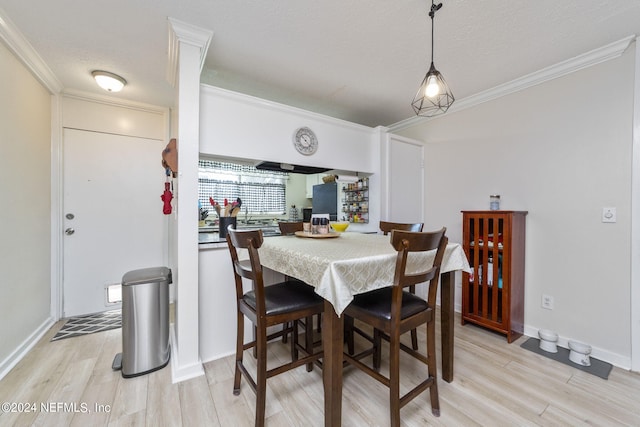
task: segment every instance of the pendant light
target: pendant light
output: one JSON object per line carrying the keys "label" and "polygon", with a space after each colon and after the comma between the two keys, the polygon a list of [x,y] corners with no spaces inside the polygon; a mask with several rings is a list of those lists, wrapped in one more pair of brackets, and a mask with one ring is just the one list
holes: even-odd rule
{"label": "pendant light", "polygon": [[441,74],[434,66],[434,21],[435,13],[442,7],[442,3],[436,4],[432,1],[432,5],[429,14],[431,18],[431,26],[432,30],[431,39],[431,65],[412,103],[412,107],[418,116],[431,117],[446,112],[453,103],[455,99],[447,84]]}

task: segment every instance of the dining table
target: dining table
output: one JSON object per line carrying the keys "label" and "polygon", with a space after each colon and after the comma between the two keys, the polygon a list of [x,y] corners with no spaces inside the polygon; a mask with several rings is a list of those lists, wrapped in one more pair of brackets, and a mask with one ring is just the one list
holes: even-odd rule
{"label": "dining table", "polygon": [[[296,235],[272,237],[265,239],[259,251],[261,262],[264,267],[301,280],[314,287],[317,294],[324,298],[324,313],[322,322],[324,406],[325,426],[341,426],[343,351],[343,312],[355,295],[388,286],[393,284],[397,253],[390,243],[390,236],[373,233],[346,232],[327,235],[317,235],[297,231]],[[450,383],[453,379],[455,271],[472,272],[460,243],[448,243],[441,266],[440,295],[440,304],[442,371],[442,379]],[[435,250],[428,253],[421,262],[432,263],[435,256]]]}

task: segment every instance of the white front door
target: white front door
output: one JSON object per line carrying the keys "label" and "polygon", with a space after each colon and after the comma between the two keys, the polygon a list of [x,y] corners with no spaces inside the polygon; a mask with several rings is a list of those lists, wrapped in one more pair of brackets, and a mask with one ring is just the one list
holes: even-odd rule
{"label": "white front door", "polygon": [[166,265],[166,219],[162,212],[162,203],[160,196],[164,190],[164,171],[161,165],[161,155],[164,145],[163,141],[71,129],[64,129],[64,212],[63,317],[106,311],[118,307],[107,304],[105,286],[121,283],[123,273],[136,269]]}

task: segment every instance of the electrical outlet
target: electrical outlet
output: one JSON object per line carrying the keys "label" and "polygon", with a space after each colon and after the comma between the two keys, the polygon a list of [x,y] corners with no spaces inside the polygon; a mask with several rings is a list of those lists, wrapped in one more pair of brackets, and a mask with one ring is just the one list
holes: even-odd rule
{"label": "electrical outlet", "polygon": [[615,223],[617,220],[617,216],[616,207],[603,207],[602,216],[602,222],[605,223]]}
{"label": "electrical outlet", "polygon": [[554,306],[554,300],[553,296],[552,296],[544,294],[542,296],[542,308],[546,309],[553,310]]}

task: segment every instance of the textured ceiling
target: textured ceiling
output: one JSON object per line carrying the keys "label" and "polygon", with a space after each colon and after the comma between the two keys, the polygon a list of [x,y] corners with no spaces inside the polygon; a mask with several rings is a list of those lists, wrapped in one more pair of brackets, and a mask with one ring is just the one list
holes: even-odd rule
{"label": "textured ceiling", "polygon": [[[202,82],[370,126],[389,125],[413,116],[410,103],[429,65],[431,51],[430,21],[427,13],[431,3],[425,0],[113,0],[109,1],[51,0],[0,0],[0,14],[13,22],[48,65],[66,89],[100,93],[89,74],[92,69],[103,69],[122,75],[129,83],[123,92],[112,96],[163,106],[173,106],[173,91],[166,79],[168,42],[168,16],[211,31],[213,35],[202,76]],[[435,18],[435,65],[443,74],[457,99],[461,99],[631,35],[640,33],[640,0],[443,0],[444,5]]]}

